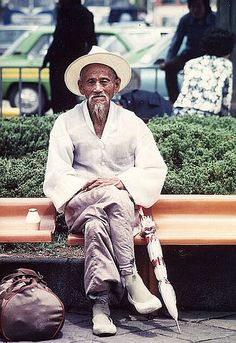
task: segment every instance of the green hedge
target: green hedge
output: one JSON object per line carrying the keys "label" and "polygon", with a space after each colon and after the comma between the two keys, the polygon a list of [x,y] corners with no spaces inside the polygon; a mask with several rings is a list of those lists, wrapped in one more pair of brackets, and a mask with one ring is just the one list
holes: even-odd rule
{"label": "green hedge", "polygon": [[20,158],[0,158],[0,182],[1,186],[0,191],[0,197],[42,197],[44,196],[42,188],[43,184],[47,154],[47,150],[42,150],[40,151],[31,153],[24,156]]}
{"label": "green hedge", "polygon": [[153,133],[156,141],[167,164],[169,169],[163,192],[169,194],[236,194],[236,118],[228,117],[221,118],[217,117],[202,118],[192,117],[155,119],[150,122],[149,126]]}
{"label": "green hedge", "polygon": [[2,119],[0,122],[0,156],[5,157],[19,157],[29,153],[44,149],[47,149],[48,145],[49,134],[53,124],[56,118],[56,115],[50,115],[52,116],[40,117],[24,117],[8,119]]}
{"label": "green hedge", "polygon": [[[231,117],[224,118],[214,117],[207,118],[185,117],[183,118],[155,118],[150,121],[149,126],[154,135],[155,139],[168,167],[168,175],[164,186],[163,193],[172,194],[236,194],[236,119]],[[23,118],[7,120],[1,120],[0,137],[0,187],[0,197],[44,197],[42,190],[46,162],[49,133],[56,116],[45,117]]]}

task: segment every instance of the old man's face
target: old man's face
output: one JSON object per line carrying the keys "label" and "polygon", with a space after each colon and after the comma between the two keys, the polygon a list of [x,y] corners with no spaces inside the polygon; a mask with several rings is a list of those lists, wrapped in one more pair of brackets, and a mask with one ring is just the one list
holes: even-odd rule
{"label": "old man's face", "polygon": [[118,92],[120,85],[120,79],[116,75],[114,71],[109,67],[102,64],[92,64],[87,66],[82,70],[80,79],[78,83],[81,94],[85,95],[86,99],[88,100],[88,104],[90,112],[96,112],[100,115],[107,114],[109,110],[110,101],[116,92]]}

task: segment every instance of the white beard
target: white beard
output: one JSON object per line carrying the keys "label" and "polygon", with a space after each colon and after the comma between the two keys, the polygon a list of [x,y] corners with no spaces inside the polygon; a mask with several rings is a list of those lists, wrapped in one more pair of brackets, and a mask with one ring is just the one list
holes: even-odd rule
{"label": "white beard", "polygon": [[[101,103],[96,103],[93,109],[92,115],[93,113],[101,123],[106,117],[106,107],[104,103],[103,102]],[[109,100],[106,94],[103,94],[103,95],[106,99],[108,102]],[[93,97],[92,95],[89,99],[89,102],[90,104]]]}
{"label": "white beard", "polygon": [[93,110],[93,115],[94,113],[99,121],[103,121],[105,118],[105,106],[104,104],[98,103],[99,104],[95,104],[95,106]]}

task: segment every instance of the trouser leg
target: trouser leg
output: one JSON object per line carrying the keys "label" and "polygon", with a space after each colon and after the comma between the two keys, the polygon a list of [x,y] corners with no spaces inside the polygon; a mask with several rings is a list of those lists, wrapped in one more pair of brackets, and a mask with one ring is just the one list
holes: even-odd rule
{"label": "trouser leg", "polygon": [[178,96],[179,92],[178,80],[177,76],[178,74],[178,70],[172,68],[168,68],[167,70],[166,68],[166,73],[165,77],[166,85],[170,102],[173,104],[176,100]]}
{"label": "trouser leg", "polygon": [[134,210],[134,205],[130,199],[126,191],[120,191],[115,188],[113,188],[110,194],[110,200],[112,200],[111,204],[106,207],[105,208],[108,218],[111,234],[110,234],[112,243],[113,245],[115,258],[119,267],[119,269],[122,275],[131,274],[133,273],[134,265],[134,254],[133,231],[135,217]]}
{"label": "trouser leg", "polygon": [[84,233],[85,239],[85,271],[84,278],[85,290],[87,295],[98,295],[106,300],[105,298],[108,297],[111,287],[111,283],[116,284],[120,282],[120,276],[116,264],[113,248],[110,237],[110,231],[109,226],[105,223],[98,219],[92,219],[85,224],[85,229]]}
{"label": "trouser leg", "polygon": [[170,102],[173,104],[176,100],[179,94],[178,74],[180,70],[182,70],[186,62],[192,58],[197,57],[190,54],[185,54],[187,53],[180,55],[179,55],[169,61],[165,63],[165,80]]}
{"label": "trouser leg", "polygon": [[133,273],[134,267],[134,250],[133,237],[134,215],[134,205],[130,199],[126,191],[120,190],[113,186],[99,188],[88,192],[79,194],[69,203],[66,212],[66,219],[72,232],[76,232],[80,231],[82,227],[85,227],[85,286],[86,294],[93,294],[98,293],[103,296],[112,289],[116,289],[119,284],[119,293],[121,289],[120,273],[125,275]]}

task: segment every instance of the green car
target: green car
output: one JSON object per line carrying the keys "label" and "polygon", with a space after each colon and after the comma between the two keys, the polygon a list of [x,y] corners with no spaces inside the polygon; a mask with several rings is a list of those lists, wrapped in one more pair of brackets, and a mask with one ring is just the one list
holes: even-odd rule
{"label": "green car", "polygon": [[[9,100],[11,107],[20,107],[20,113],[28,115],[37,114],[43,114],[50,109],[50,96],[49,73],[48,67],[40,71],[43,59],[52,40],[52,35],[54,30],[54,26],[43,26],[31,30],[24,33],[0,58],[0,68],[2,80],[2,100]],[[96,27],[96,33],[99,45],[110,51],[117,52],[124,56],[129,52],[130,54],[139,47],[151,45],[156,35],[151,35],[149,29],[142,28],[141,30],[127,29],[110,26],[103,27]]]}

